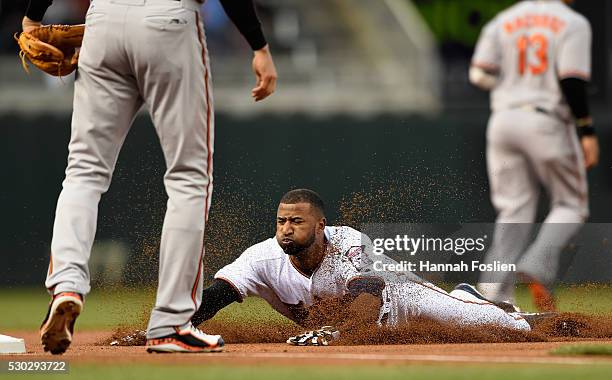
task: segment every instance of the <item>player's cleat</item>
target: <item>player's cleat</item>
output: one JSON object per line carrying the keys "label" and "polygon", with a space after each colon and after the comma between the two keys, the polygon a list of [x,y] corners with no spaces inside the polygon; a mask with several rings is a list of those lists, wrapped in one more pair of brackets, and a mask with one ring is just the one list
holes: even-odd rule
{"label": "player's cleat", "polygon": [[521,311],[519,307],[515,305],[508,301],[500,301],[496,302],[488,299],[483,295],[474,287],[466,283],[461,283],[456,286],[453,290],[460,290],[466,292],[475,297],[479,299],[493,304],[508,313],[515,313]]}
{"label": "player's cleat", "polygon": [[324,326],[317,330],[307,332],[303,334],[289,338],[286,342],[291,345],[298,346],[328,346],[330,342],[331,342],[340,338],[340,332],[332,326]]}
{"label": "player's cleat", "polygon": [[224,346],[224,341],[220,335],[209,335],[190,325],[188,328],[181,330],[177,328],[175,333],[164,337],[151,339],[147,339],[147,352],[152,353],[195,353],[218,352],[222,351]]}
{"label": "player's cleat", "polygon": [[523,272],[517,273],[519,281],[526,284],[532,297],[535,306],[538,311],[543,312],[556,312],[556,304],[554,296],[549,288],[530,275]]}
{"label": "player's cleat", "polygon": [[553,318],[559,316],[559,313],[555,312],[530,313],[524,312],[512,313],[514,314],[523,317],[532,328],[539,323],[540,323]]}
{"label": "player's cleat", "polygon": [[542,284],[538,282],[534,282],[527,285],[533,298],[534,303],[536,307],[539,311],[546,312],[551,312],[556,311],[556,303],[554,297],[550,291]]}
{"label": "player's cleat", "polygon": [[508,300],[504,301],[500,301],[496,302],[497,301],[491,301],[492,303],[501,309],[508,313],[514,313],[521,312],[521,310],[519,307]]}
{"label": "player's cleat", "polygon": [[82,298],[80,294],[69,292],[63,292],[53,296],[49,305],[48,312],[40,328],[41,343],[45,352],[49,351],[53,354],[62,354],[67,350],[71,343],[76,319],[81,313],[83,306]]}

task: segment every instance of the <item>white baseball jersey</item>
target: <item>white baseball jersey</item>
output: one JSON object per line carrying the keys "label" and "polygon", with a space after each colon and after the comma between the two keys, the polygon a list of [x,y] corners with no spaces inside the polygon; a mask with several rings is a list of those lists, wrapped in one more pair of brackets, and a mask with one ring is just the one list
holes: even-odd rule
{"label": "white baseball jersey", "polygon": [[570,120],[571,114],[560,89],[559,80],[568,77],[575,77],[589,80],[591,72],[591,30],[589,21],[559,0],[541,0],[537,1],[522,1],[502,12],[486,25],[481,33],[471,65],[500,73],[499,80],[491,95],[491,104],[493,111],[517,108],[524,106],[539,107],[566,120]]}
{"label": "white baseball jersey", "polygon": [[[290,256],[284,253],[274,236],[249,248],[237,259],[217,272],[215,278],[224,279],[233,285],[243,298],[249,296],[259,296],[263,298],[276,310],[287,317],[298,322],[305,316],[304,312],[307,307],[312,305],[316,297],[333,296],[341,297],[346,289],[342,287],[334,288],[333,295],[315,284],[318,272],[326,265],[322,264],[310,278],[297,270],[290,260]],[[350,253],[362,249],[361,233],[349,227],[326,227],[324,232],[327,243],[328,253],[324,261],[335,256],[332,252]]]}
{"label": "white baseball jersey", "polygon": [[327,252],[321,264],[309,278],[295,268],[274,237],[250,247],[237,259],[217,272],[215,278],[224,280],[233,285],[243,298],[249,296],[261,296],[277,311],[296,322],[301,323],[308,313],[307,309],[316,299],[341,298],[348,293],[348,283],[357,277],[376,276],[384,279],[386,285],[383,291],[383,304],[381,308],[379,321],[393,325],[406,322],[412,317],[421,315],[444,321],[450,321],[460,324],[497,324],[512,328],[529,329],[529,325],[521,317],[510,315],[493,305],[486,302],[462,299],[460,294],[452,295],[410,273],[388,272],[377,272],[372,269],[375,260],[390,264],[395,261],[383,255],[372,255],[370,238],[351,227],[341,227],[326,227],[324,232],[327,243]]}

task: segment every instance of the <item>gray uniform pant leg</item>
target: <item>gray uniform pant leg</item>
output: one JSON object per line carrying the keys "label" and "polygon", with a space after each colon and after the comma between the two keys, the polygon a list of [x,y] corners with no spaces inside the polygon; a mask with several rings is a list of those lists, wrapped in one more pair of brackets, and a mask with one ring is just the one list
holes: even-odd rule
{"label": "gray uniform pant leg", "polygon": [[582,150],[572,124],[555,124],[559,131],[553,139],[546,139],[540,144],[554,144],[553,154],[548,153],[546,149],[534,144],[528,145],[529,153],[537,163],[536,170],[539,180],[546,190],[550,197],[550,209],[533,243],[529,246],[517,265],[517,271],[525,273],[547,285],[551,285],[556,279],[559,269],[560,256],[569,242],[581,228],[589,214],[588,203],[588,188]]}
{"label": "gray uniform pant leg", "polygon": [[75,94],[73,129],[67,177],[59,202],[54,233],[52,271],[47,282],[48,288],[55,287],[55,292],[69,290],[85,294],[90,290],[87,263],[96,229],[97,207],[101,194],[107,190],[118,153],[136,112],[144,101],[149,108],[163,151],[167,167],[164,179],[168,202],[161,239],[158,294],[148,327],[149,339],[174,333],[176,328],[184,328],[201,303],[202,283],[203,235],[212,193],[212,160],[214,136],[214,119],[210,73],[204,34],[198,11],[199,4],[192,0],[175,1],[161,0],[96,0],[90,8]]}
{"label": "gray uniform pant leg", "polygon": [[147,0],[145,7],[130,7],[128,30],[132,37],[127,42],[131,62],[145,102],[150,111],[163,152],[167,168],[164,177],[164,183],[168,198],[160,245],[159,280],[156,301],[148,326],[148,338],[157,338],[174,333],[176,328],[184,328],[190,324],[190,319],[201,304],[203,281],[204,232],[213,188],[212,178],[214,134],[214,117],[211,76],[203,26],[198,11],[199,4],[194,1]]}
{"label": "gray uniform pant leg", "polygon": [[[537,209],[537,203],[540,192],[537,177],[533,170],[527,157],[514,145],[514,141],[506,136],[498,118],[492,117],[488,127],[487,150],[487,168],[492,202],[498,214],[496,220],[493,242],[484,259],[485,263],[490,264],[496,261],[512,264],[516,264],[519,258],[527,247]],[[487,287],[479,286],[486,296],[498,301],[514,299],[514,273],[484,272],[478,282],[495,285]]]}
{"label": "gray uniform pant leg", "polygon": [[102,193],[107,191],[119,152],[135,115],[142,104],[134,78],[124,75],[127,69],[125,61],[120,53],[120,47],[116,40],[111,38],[113,28],[101,13],[89,16],[85,36],[80,54],[77,78],[74,85],[73,111],[68,160],[63,187],[57,203],[51,248],[52,257],[45,286],[56,294],[60,292],[69,291],[86,295],[90,290],[88,262],[97,226],[98,204]]}
{"label": "gray uniform pant leg", "polygon": [[[580,147],[572,127],[552,117],[529,110],[511,110],[494,114],[489,123],[487,144],[487,160],[492,202],[498,213],[493,245],[486,255],[485,262],[499,261],[517,264],[517,270],[525,272],[545,283],[553,282],[558,268],[559,257],[563,248],[580,227],[589,212],[586,196],[586,182]],[[480,283],[498,283],[496,291],[485,294],[495,300],[512,299],[515,278],[512,274],[489,273],[481,276]],[[534,242],[529,246],[536,211],[540,185],[544,187],[551,199],[551,209]]]}

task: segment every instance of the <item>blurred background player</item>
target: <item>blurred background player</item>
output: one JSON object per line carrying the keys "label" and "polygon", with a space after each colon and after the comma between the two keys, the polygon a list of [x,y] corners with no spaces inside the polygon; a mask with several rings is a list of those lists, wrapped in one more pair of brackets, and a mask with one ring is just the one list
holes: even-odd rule
{"label": "blurred background player", "polygon": [[[491,111],[487,133],[487,167],[492,201],[498,213],[493,244],[486,257],[487,262],[498,261],[517,264],[517,278],[528,285],[537,307],[544,311],[555,310],[555,304],[551,289],[558,271],[561,252],[589,215],[586,170],[598,163],[598,143],[587,102],[586,89],[591,73],[591,29],[588,20],[558,0],[542,1],[522,1],[502,12],[485,26],[478,41],[469,73],[470,81],[480,88],[491,91]],[[514,300],[514,275],[489,274],[481,275],[479,288],[486,297],[495,301]],[[550,210],[535,240],[528,246],[532,225],[535,220],[540,186],[544,187],[550,199]]]}

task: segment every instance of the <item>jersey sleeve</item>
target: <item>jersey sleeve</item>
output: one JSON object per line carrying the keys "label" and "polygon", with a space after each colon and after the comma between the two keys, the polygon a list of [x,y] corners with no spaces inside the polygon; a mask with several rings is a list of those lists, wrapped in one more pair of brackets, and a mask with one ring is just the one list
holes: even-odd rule
{"label": "jersey sleeve", "polygon": [[484,26],[479,37],[472,60],[471,65],[481,68],[488,71],[496,71],[499,69],[501,58],[500,43],[498,37],[499,29],[497,19],[494,19]]}
{"label": "jersey sleeve", "polygon": [[591,74],[591,50],[592,32],[589,22],[583,18],[572,21],[566,32],[564,37],[560,42],[557,59],[557,70],[559,79],[574,78],[578,78],[589,82]]}
{"label": "jersey sleeve", "polygon": [[380,276],[373,270],[372,266],[374,261],[371,255],[373,255],[372,244],[371,239],[365,234],[355,231],[359,236],[348,250],[343,254],[342,259],[341,273],[346,291],[350,290],[352,284],[359,280],[360,281],[366,281],[370,278],[378,282],[382,280]]}
{"label": "jersey sleeve", "polygon": [[52,4],[53,0],[30,0],[26,12],[26,16],[34,21],[41,21],[46,13],[48,7]]}
{"label": "jersey sleeve", "polygon": [[254,6],[253,0],[244,0],[240,1],[232,0],[220,0],[220,1],[226,13],[247,41],[253,50],[258,50],[262,48],[267,44],[262,28]]}
{"label": "jersey sleeve", "polygon": [[256,251],[251,248],[248,249],[239,257],[233,262],[220,269],[213,278],[224,280],[234,287],[240,295],[242,299],[249,296],[260,296],[263,289],[268,287],[259,272],[256,261],[257,255]]}

